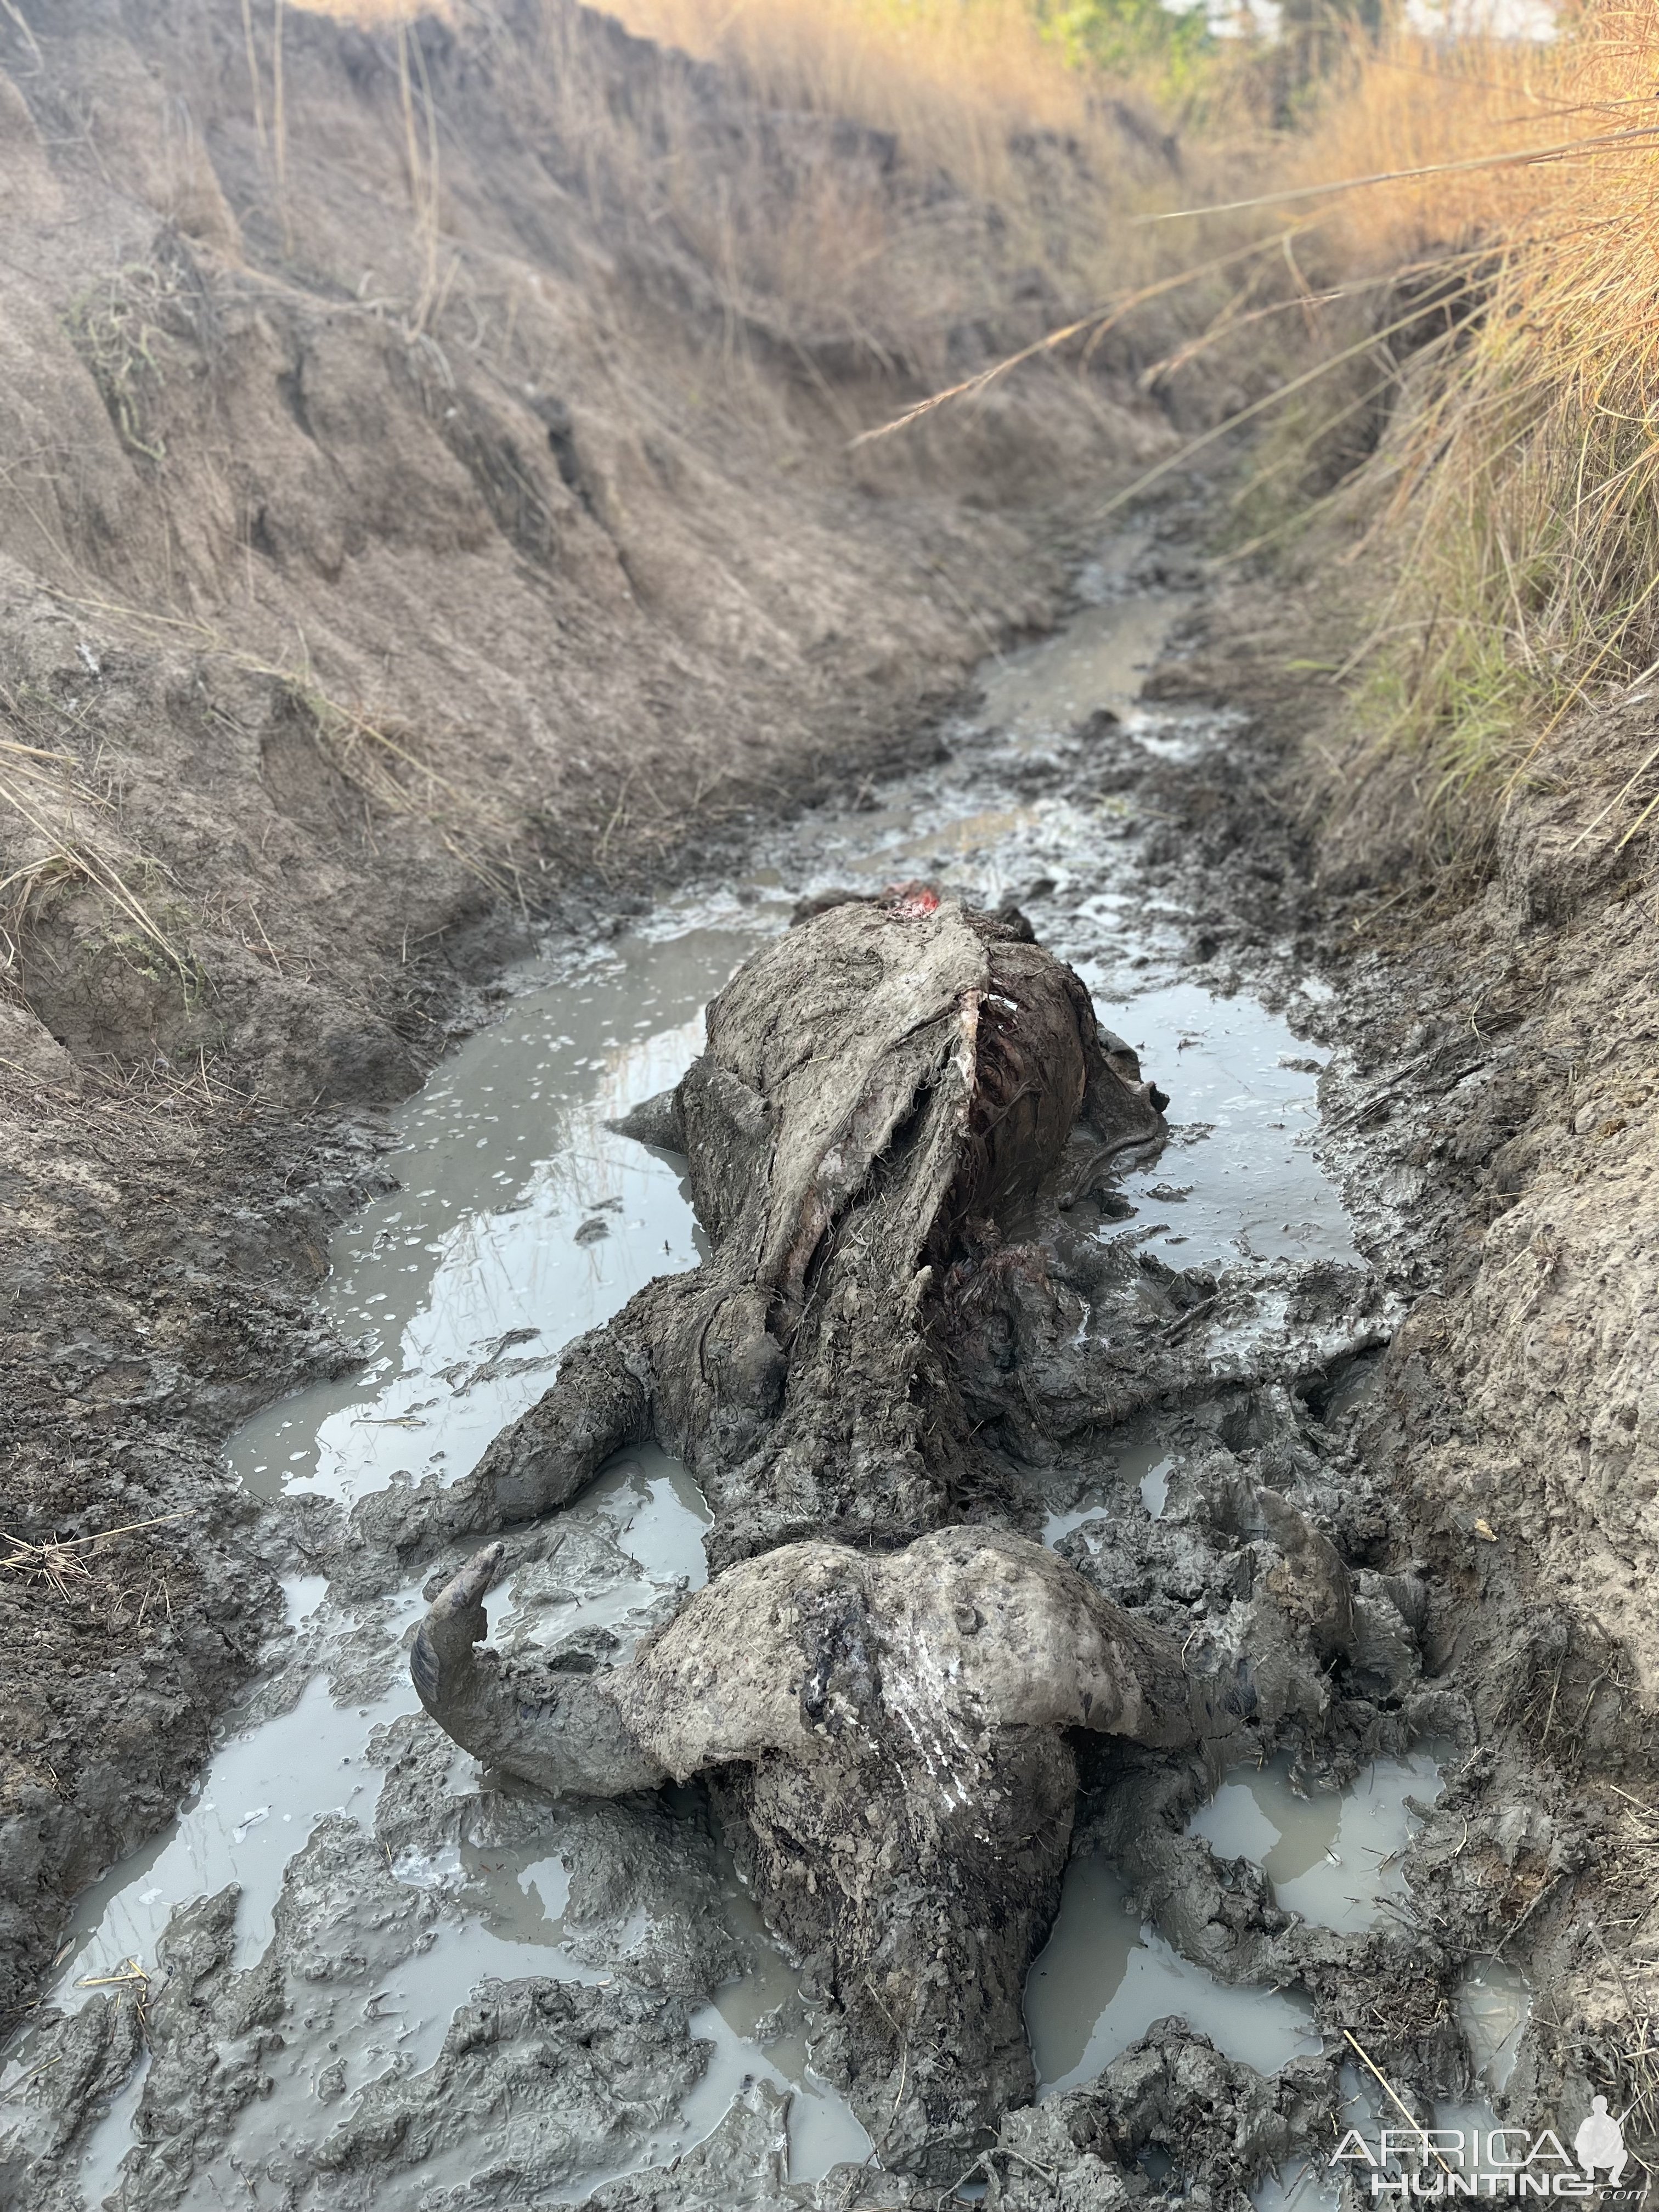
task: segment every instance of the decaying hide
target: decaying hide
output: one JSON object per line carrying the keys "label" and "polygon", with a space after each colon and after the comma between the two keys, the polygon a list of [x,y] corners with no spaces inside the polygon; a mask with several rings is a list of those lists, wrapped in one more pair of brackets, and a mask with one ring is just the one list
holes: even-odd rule
{"label": "decaying hide", "polygon": [[[807,1534],[892,1546],[959,1516],[969,1483],[968,1438],[1001,1385],[976,1357],[997,1302],[1049,1297],[1044,1262],[1010,1235],[1037,1191],[1061,1179],[1083,1188],[1163,1140],[1162,1099],[1122,1043],[1100,1030],[1080,979],[1033,942],[1023,917],[979,913],[921,890],[832,905],[768,946],[743,967],[708,1009],[708,1045],[676,1089],[632,1118],[635,1131],[684,1151],[696,1212],[713,1248],[706,1267],[647,1285],[612,1322],[568,1347],[551,1390],[489,1449],[469,1480],[365,1500],[358,1522],[368,1540],[405,1548],[534,1518],[564,1503],[616,1449],[653,1437],[690,1468],[716,1515],[708,1549],[716,1565]],[[971,1334],[973,1415],[964,1413],[953,1330]]]}

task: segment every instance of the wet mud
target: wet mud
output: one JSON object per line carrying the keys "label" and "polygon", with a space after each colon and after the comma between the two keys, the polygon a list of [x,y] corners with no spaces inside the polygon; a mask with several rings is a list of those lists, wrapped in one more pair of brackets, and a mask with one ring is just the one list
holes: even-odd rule
{"label": "wet mud", "polygon": [[[1072,626],[998,665],[927,771],[815,812],[600,948],[554,945],[404,1115],[387,1190],[337,1232],[324,1310],[362,1342],[363,1364],[256,1415],[230,1449],[288,1599],[288,1623],[175,1826],[96,1886],[3,2076],[3,2188],[40,2207],[644,2207],[993,2205],[1243,2204],[1328,2187],[1332,2132],[1382,2108],[1376,2069],[1419,2112],[1553,2110],[1575,2125],[1592,2086],[1528,2009],[1551,1893],[1596,1850],[1593,1821],[1521,1748],[1489,1743],[1451,1626],[1467,1595],[1425,1551],[1367,1443],[1382,1355],[1422,1281],[1424,1243],[1342,1114],[1350,1012],[1322,974],[1321,919],[1291,813],[1269,796],[1274,738],[1243,713],[1142,682],[1193,610],[1173,555],[1127,544],[1084,571]],[[1038,1176],[998,1181],[993,1235],[951,1200],[963,1155],[818,1195],[799,1278],[724,1228],[754,1213],[753,1106],[726,1103],[724,1192],[700,1169],[684,1079],[779,950],[893,926],[885,887],[929,884],[946,915],[1013,909],[1088,992],[1126,1095],[1165,1121],[1061,1189],[1086,1043]],[[1098,1731],[1024,1669],[963,1832],[910,1819],[921,1770],[818,1733],[831,1711],[890,1749],[902,1672],[854,1667],[854,1648],[963,1649],[994,1562],[1112,1633],[1176,1682],[1182,1722]],[[769,1436],[828,1466],[827,1300],[808,1322],[809,1282],[848,1254],[842,1364],[890,1410],[932,1359],[946,1419],[915,1428],[908,1508],[880,1533],[810,1483],[781,1511]],[[661,1278],[743,1316],[726,1363],[749,1395],[660,1414]],[[768,1636],[767,1576],[836,1625],[816,1711]],[[943,1541],[959,1553],[949,1623],[903,1622],[905,1560]],[[844,1231],[924,1187],[929,1200],[873,1267]],[[503,1713],[475,1696],[483,1586],[496,1679],[536,1686]],[[884,1091],[861,1078],[838,1107],[940,1087],[939,1054]],[[934,1236],[938,1310],[903,1289]],[[872,898],[788,923],[850,884]],[[485,1532],[486,1565],[434,1625]],[[908,1890],[879,1846],[906,1838]]]}

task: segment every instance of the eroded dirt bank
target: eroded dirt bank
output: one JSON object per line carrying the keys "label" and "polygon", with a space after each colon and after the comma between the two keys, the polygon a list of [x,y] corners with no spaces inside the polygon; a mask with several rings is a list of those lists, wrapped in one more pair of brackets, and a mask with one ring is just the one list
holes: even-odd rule
{"label": "eroded dirt bank", "polygon": [[[1601,2085],[1650,2161],[1659,2127],[1651,2061],[1656,1919],[1650,1875],[1656,1749],[1654,1612],[1659,1450],[1654,1402],[1656,1283],[1652,1212],[1656,1007],[1648,694],[1615,691],[1544,739],[1507,799],[1488,850],[1449,869],[1436,860],[1412,763],[1337,754],[1320,685],[1286,681],[1281,661],[1286,603],[1251,586],[1224,592],[1152,687],[1164,698],[1236,700],[1273,729],[1315,797],[1291,808],[1306,848],[1317,954],[1335,994],[1321,1021],[1342,1049],[1322,1084],[1322,1143],[1367,1237],[1383,1223],[1405,1307],[1354,1434],[1356,1455],[1408,1529],[1437,1594],[1431,1668],[1468,1695],[1480,1748],[1471,1770],[1488,1804],[1526,1778],[1494,1855],[1463,1866],[1462,1883],[1484,1885],[1487,1926],[1540,1991],[1536,2039],[1521,2046],[1534,2110],[1577,2108]],[[1212,918],[1220,959],[1255,963],[1223,901]],[[1304,641],[1322,628],[1291,599],[1292,627]]]}

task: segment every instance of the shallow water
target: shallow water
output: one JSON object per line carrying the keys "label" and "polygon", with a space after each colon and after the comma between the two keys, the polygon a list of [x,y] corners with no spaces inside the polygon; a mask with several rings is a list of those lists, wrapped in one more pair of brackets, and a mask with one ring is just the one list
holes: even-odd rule
{"label": "shallow water", "polygon": [[1507,2085],[1532,2008],[1531,1990],[1522,1972],[1500,1958],[1481,1958],[1472,1961],[1458,1996],[1458,2017],[1477,2076],[1495,2094],[1501,2094]]}
{"label": "shallow water", "polygon": [[1162,1518],[1167,1504],[1170,1474],[1173,1471],[1174,1461],[1165,1454],[1142,1474],[1138,1486],[1142,1502],[1150,1517],[1155,1520]]}
{"label": "shallow water", "polygon": [[1114,579],[1100,574],[1097,586],[1105,597],[1078,611],[1062,632],[1063,650],[1055,651],[1055,639],[1046,639],[999,657],[981,674],[981,701],[977,718],[1017,741],[1042,740],[1072,727],[1101,709],[1122,716],[1134,710],[1146,672],[1153,665],[1187,604],[1178,593],[1151,591],[1124,599],[1113,591]]}
{"label": "shallow water", "polygon": [[[1267,2174],[1249,2194],[1255,2212],[1339,2212],[1342,2203],[1341,2179],[1346,2168],[1332,2165],[1328,2154],[1334,2143],[1313,2155],[1293,2157],[1280,2172]],[[1336,2135],[1345,2136],[1349,2130],[1357,2128],[1368,2142],[1375,2143],[1379,2123],[1379,2091],[1373,2079],[1350,2062],[1340,2069],[1341,2100],[1336,2118]]]}
{"label": "shallow water", "polygon": [[1051,1509],[1046,1515],[1042,1533],[1042,1541],[1051,1548],[1075,1529],[1120,1510],[1116,1492],[1133,1486],[1150,1518],[1160,1518],[1167,1501],[1169,1480],[1176,1464],[1158,1428],[1133,1423],[1116,1432],[1103,1456],[1109,1469],[1110,1491],[1097,1469],[1086,1481],[1081,1498],[1064,1509]]}
{"label": "shallow water", "polygon": [[[1081,1854],[1068,1867],[1059,1918],[1028,1978],[1024,2008],[1042,2097],[1090,2080],[1159,2019],[1177,2014],[1229,2056],[1267,2074],[1322,2047],[1308,1998],[1298,1990],[1231,1986],[1178,1954],[1158,1931],[1130,1911],[1127,1887],[1105,1858]],[[1360,1931],[1410,1910],[1400,1855],[1419,1820],[1406,1807],[1407,1796],[1431,1804],[1438,1795],[1447,1746],[1426,1741],[1404,1758],[1375,1760],[1346,1791],[1304,1796],[1290,1785],[1288,1757],[1230,1777],[1190,1819],[1187,1832],[1204,1837],[1221,1856],[1243,1857],[1263,1868],[1278,1902],[1316,1925]],[[1489,2085],[1500,2088],[1524,2016],[1516,2010],[1513,1979],[1497,1972],[1488,1982],[1467,1984],[1460,2010],[1477,2064],[1486,2063]],[[1263,2185],[1257,2212],[1275,2212],[1334,2190],[1325,2178],[1298,2169]],[[1134,1476],[1138,1454],[1131,1449],[1118,1468],[1120,1480]],[[1088,1516],[1051,1516],[1050,1528]],[[1139,1475],[1143,1492],[1158,1468]]]}
{"label": "shallow water", "polygon": [[382,1486],[395,1471],[465,1473],[494,1436],[544,1391],[560,1346],[608,1318],[649,1279],[698,1264],[696,1232],[677,1166],[605,1127],[635,1103],[676,1082],[701,1042],[703,1005],[784,916],[750,920],[738,912],[726,927],[701,927],[694,915],[678,933],[629,937],[510,1001],[501,1018],[447,1060],[400,1116],[404,1144],[389,1163],[404,1187],[364,1207],[336,1233],[319,1302],[331,1322],[368,1350],[367,1364],[348,1381],[320,1383],[259,1413],[230,1441],[228,1462],[258,1496],[312,1489],[346,1500]]}
{"label": "shallow water", "polygon": [[[1423,2146],[1413,2146],[1385,2168],[1398,2187],[1399,2176],[1426,2169],[1427,2193],[1433,2193],[1437,2160],[1460,2177],[1467,2176],[1480,2184],[1470,2194],[1488,2197],[1507,2195],[1503,2159],[1491,2156],[1491,2135],[1503,2124],[1490,2102],[1478,2096],[1462,2101],[1438,2100],[1414,2113],[1413,2124],[1433,2131],[1433,2155]],[[1331,2158],[1328,2147],[1321,2154],[1292,2160],[1280,2173],[1267,2176],[1250,2194],[1255,2212],[1341,2212],[1345,2174],[1352,2191],[1350,2203],[1374,2203],[1366,2187],[1371,2168],[1353,2151],[1340,2164]],[[1381,2154],[1380,2130],[1401,2130],[1406,2124],[1375,2083],[1353,2065],[1341,2069],[1343,2101],[1336,2128],[1346,2142],[1349,2130],[1357,2130],[1374,2156]],[[1481,2177],[1496,2177],[1496,2187],[1480,2183]],[[1400,2202],[1400,2196],[1391,2192],[1382,2202]]]}
{"label": "shallow water", "polygon": [[1419,1821],[1406,1805],[1408,1796],[1431,1805],[1441,1792],[1440,1771],[1448,1747],[1425,1741],[1402,1758],[1376,1759],[1346,1791],[1305,1794],[1291,1785],[1287,1754],[1260,1768],[1236,1770],[1189,1820],[1188,1832],[1205,1838],[1219,1856],[1243,1857],[1261,1866],[1272,1883],[1276,1903],[1316,1925],[1356,1933],[1407,1915],[1409,1892],[1400,1862],[1403,1849]]}
{"label": "shallow water", "polygon": [[[1067,733],[1096,707],[1109,707],[1151,750],[1189,748],[1216,724],[1134,706],[1139,675],[1181,609],[1175,597],[1112,599],[1110,583],[1064,632],[989,666],[976,727],[1004,733],[988,755],[969,724],[956,732],[962,756],[865,805],[822,811],[783,838],[747,884],[673,902],[600,951],[523,969],[500,1021],[461,1045],[399,1116],[398,1190],[367,1206],[337,1232],[319,1304],[365,1356],[358,1370],[264,1409],[230,1441],[228,1463],[257,1496],[313,1492],[346,1503],[404,1473],[457,1477],[550,1383],[562,1346],[614,1313],[651,1275],[698,1264],[698,1237],[677,1164],[608,1131],[605,1121],[677,1079],[700,1044],[703,1003],[808,890],[926,872],[949,890],[988,904],[1020,898],[1047,943],[1080,966],[1101,1010],[1170,1094],[1174,1140],[1159,1165],[1125,1186],[1133,1220],[1175,1264],[1352,1255],[1346,1220],[1310,1147],[1317,1064],[1285,1020],[1243,996],[1220,1001],[1177,975],[1178,933],[1103,874],[1102,813],[1000,787],[1002,768],[1087,743]],[[268,1942],[285,1868],[327,1814],[371,1826],[383,1770],[368,1753],[374,1732],[417,1711],[404,1651],[423,1601],[413,1586],[344,1613],[315,1580],[289,1586],[290,1636],[172,1827],[84,1894],[49,2003],[78,2006],[88,1980],[134,1959],[149,1970],[172,1910],[238,1881],[235,1963],[249,1964]],[[397,1880],[443,1898],[436,1939],[390,1972],[349,2038],[347,2099],[382,2070],[429,2065],[453,2014],[482,1974],[603,1979],[591,1942],[574,1951],[562,1920],[568,1870],[544,1842],[482,1850],[462,1837],[436,1858],[395,1860]],[[1073,1869],[1059,1927],[1031,1978],[1031,2034],[1045,2092],[1093,2070],[1164,2014],[1178,2011],[1254,2063],[1282,2063],[1312,2033],[1298,1996],[1225,1990],[1124,1915],[1115,1875],[1092,1861]],[[558,1552],[520,1568],[491,1602],[491,1634],[502,1644],[603,1632],[612,1659],[673,1599],[704,1580],[702,1502],[681,1468],[650,1449],[625,1454],[562,1516]],[[710,2044],[709,2068],[675,2124],[635,2142],[627,2164],[667,2159],[716,2125],[745,2075],[792,2088],[790,2175],[806,2179],[870,2148],[846,2102],[811,2072],[799,1982],[731,1880],[722,1909],[746,1969],[693,2014],[691,2033]],[[278,2130],[325,2131],[309,2103],[325,2038],[295,2025],[273,2094],[244,2127],[250,2154]],[[92,2204],[114,2186],[140,2089],[127,2084],[87,2146],[79,2178]],[[1128,1443],[1120,1472],[1160,1514],[1172,1463],[1156,1443]],[[1098,1508],[1051,1517],[1049,1541]],[[448,1787],[464,1800],[474,1770],[462,1759]]]}
{"label": "shallow water", "polygon": [[[1291,2159],[1281,2172],[1267,2176],[1250,2193],[1255,2212],[1341,2212],[1345,2174],[1353,2190],[1349,2203],[1374,2203],[1366,2185],[1370,2170],[1357,2155],[1334,2163],[1329,2144],[1315,2156]],[[1462,2101],[1440,2100],[1413,2112],[1412,2124],[1435,2131],[1435,2145],[1445,2164],[1461,2174],[1474,2176],[1494,2172],[1497,2164],[1487,2154],[1491,2132],[1503,2124],[1490,2102],[1478,2095]],[[1336,2121],[1336,2135],[1345,2142],[1354,2129],[1374,2154],[1380,2152],[1380,2129],[1402,2130],[1407,2121],[1370,2074],[1355,2063],[1345,2063],[1340,2075],[1342,2099]],[[1392,2174],[1413,2172],[1427,2162],[1425,2153],[1417,2148],[1391,2165]],[[1399,2202],[1392,2193],[1379,2201]],[[1490,2197],[1490,2189],[1474,2192]]]}
{"label": "shallow water", "polygon": [[[371,1814],[380,1787],[380,1768],[363,1757],[373,1730],[419,1707],[403,1656],[408,1635],[426,1608],[413,1586],[368,1608],[384,1686],[374,1695],[339,1698],[331,1686],[331,1668],[344,1674],[356,1615],[328,1613],[320,1577],[287,1583],[290,1625],[317,1631],[324,1647],[291,1708],[230,1733],[172,1826],[94,1885],[79,1899],[53,1999],[61,2005],[89,1978],[112,1972],[129,1956],[149,1962],[174,1908],[236,1881],[241,1888],[232,1964],[250,1966],[268,1943],[283,1870],[318,1819],[336,1811],[360,1818]],[[700,1586],[708,1577],[700,1535],[709,1516],[684,1470],[652,1446],[623,1455],[568,1510],[572,1534],[586,1529],[610,1541],[624,1573],[560,1605],[534,1607],[531,1620],[491,1610],[496,1640],[512,1646],[515,1625],[544,1643],[576,1626],[599,1623],[619,1632],[625,1649],[629,1628],[665,1590]]]}
{"label": "shallow water", "polygon": [[1147,1222],[1168,1224],[1150,1243],[1176,1266],[1214,1265],[1240,1259],[1356,1260],[1350,1224],[1336,1193],[1318,1168],[1307,1144],[1316,1121],[1316,1089],[1321,1057],[1296,1039],[1287,1023],[1244,997],[1222,1001],[1191,982],[1175,982],[1147,992],[1119,1011],[1105,1006],[1105,975],[1087,959],[1078,965],[1109,1023],[1117,1026],[1171,1098],[1170,1119],[1176,1142],[1155,1164],[1126,1176],[1121,1188]]}
{"label": "shallow water", "polygon": [[1227,2055],[1267,2073],[1277,2072],[1297,2055],[1316,2055],[1322,2046],[1310,2002],[1300,1991],[1231,1987],[1175,1951],[1164,1937],[1128,1910],[1127,1886],[1107,1861],[1097,1855],[1079,1855],[1067,1870],[1060,1911],[1047,1946],[1030,1967],[1024,2008],[1042,2099],[1091,2079],[1161,2018],[1179,2014]]}

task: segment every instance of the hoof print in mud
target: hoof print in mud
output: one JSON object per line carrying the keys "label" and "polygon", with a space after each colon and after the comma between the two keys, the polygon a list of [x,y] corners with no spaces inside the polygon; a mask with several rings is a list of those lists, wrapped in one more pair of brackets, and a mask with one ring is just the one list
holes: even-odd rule
{"label": "hoof print in mud", "polygon": [[610,1796],[705,1776],[768,1920],[837,2001],[842,2062],[853,2100],[890,2164],[963,2142],[1033,2090],[1021,2000],[1029,1960],[1053,1918],[1071,1843],[1078,1771],[1067,1730],[1084,1730],[1165,1751],[1187,1748],[1221,1729],[1174,1641],[1121,1611],[1042,1546],[989,1529],[947,1528],[884,1555],[823,1542],[799,1542],[727,1568],[631,1662],[605,1673],[570,1674],[549,1658],[473,1651],[485,1628],[481,1597],[502,1561],[500,1546],[480,1552],[434,1601],[415,1644],[411,1668],[423,1704],[451,1735],[483,1760],[553,1794]]}

